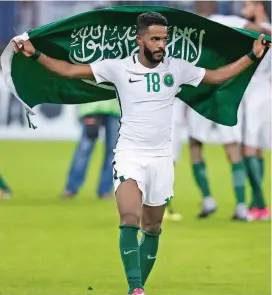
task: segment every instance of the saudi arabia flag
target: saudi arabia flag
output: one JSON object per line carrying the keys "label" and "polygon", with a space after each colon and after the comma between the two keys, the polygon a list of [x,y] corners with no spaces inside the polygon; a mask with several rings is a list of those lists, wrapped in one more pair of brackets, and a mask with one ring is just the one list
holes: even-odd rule
{"label": "saudi arabia flag", "polygon": [[[109,58],[123,58],[138,52],[136,41],[136,18],[141,13],[149,11],[156,11],[162,13],[169,21],[169,39],[166,51],[166,56],[184,59],[196,65],[210,69],[214,69],[232,62],[251,51],[254,39],[258,38],[259,34],[247,31],[230,28],[188,12],[167,7],[141,6],[130,6],[103,9],[91,11],[28,31],[21,36],[26,40],[30,39],[38,50],[52,57],[76,64],[81,63],[85,64]],[[5,80],[8,86],[17,98],[23,103],[30,113],[32,113],[32,107],[42,103],[77,104],[110,99],[117,97],[111,85],[97,85],[91,80],[74,80],[58,76],[47,70],[37,62],[25,57],[21,53],[14,55],[11,42],[5,50],[1,58],[2,67]],[[179,98],[205,117],[215,122],[225,125],[232,126],[237,123],[237,110],[246,88],[260,61],[257,61],[241,74],[227,82],[220,85],[202,85],[197,88],[184,85],[182,91],[178,94]],[[266,40],[272,41],[267,36]]]}

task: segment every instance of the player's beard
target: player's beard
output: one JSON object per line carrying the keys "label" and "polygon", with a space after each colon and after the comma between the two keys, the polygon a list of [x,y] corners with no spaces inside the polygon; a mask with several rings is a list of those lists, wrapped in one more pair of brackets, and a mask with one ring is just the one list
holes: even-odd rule
{"label": "player's beard", "polygon": [[147,60],[151,63],[155,64],[160,63],[163,59],[163,58],[165,51],[162,50],[163,54],[161,59],[160,60],[156,59],[153,58],[153,54],[156,53],[160,52],[159,51],[155,51],[153,52],[146,47],[148,46],[144,46],[144,54]]}

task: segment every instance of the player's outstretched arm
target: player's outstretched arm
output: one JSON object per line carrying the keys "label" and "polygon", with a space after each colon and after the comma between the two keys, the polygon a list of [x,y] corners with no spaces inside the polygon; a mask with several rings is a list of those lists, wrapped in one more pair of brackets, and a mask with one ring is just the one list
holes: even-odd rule
{"label": "player's outstretched arm", "polygon": [[32,44],[29,40],[25,41],[22,40],[17,42],[13,41],[13,45],[15,53],[21,52],[27,57],[36,60],[45,67],[49,70],[61,76],[71,78],[76,78],[80,79],[84,78],[93,79],[93,74],[90,65],[74,65],[69,63],[65,61],[55,59],[48,56],[36,50]]}
{"label": "player's outstretched arm", "polygon": [[271,46],[270,42],[269,44],[264,43],[263,38],[264,40],[264,36],[263,34],[259,36],[258,40],[255,40],[253,44],[253,48],[251,52],[248,54],[242,57],[236,61],[223,67],[219,68],[215,70],[206,70],[205,76],[204,77],[202,81],[203,83],[212,84],[220,84],[227,81],[240,73],[250,66],[256,59],[261,58],[263,54],[266,47]]}

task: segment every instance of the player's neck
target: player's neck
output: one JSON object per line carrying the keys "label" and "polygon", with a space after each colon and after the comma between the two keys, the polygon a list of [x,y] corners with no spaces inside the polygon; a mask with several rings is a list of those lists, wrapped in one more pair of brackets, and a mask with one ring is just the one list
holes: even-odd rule
{"label": "player's neck", "polygon": [[255,23],[259,25],[262,23],[269,23],[269,20],[266,14],[258,14],[260,15],[256,15],[255,19]]}
{"label": "player's neck", "polygon": [[140,53],[138,55],[138,59],[141,64],[145,67],[150,68],[154,68],[159,65],[160,62],[156,63],[152,63],[146,59],[145,55]]}

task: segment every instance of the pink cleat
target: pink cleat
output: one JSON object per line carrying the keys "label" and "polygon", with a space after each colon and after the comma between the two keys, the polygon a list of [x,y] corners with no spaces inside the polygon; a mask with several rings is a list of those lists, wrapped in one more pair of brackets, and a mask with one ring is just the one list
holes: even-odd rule
{"label": "pink cleat", "polygon": [[263,209],[258,209],[258,220],[263,220],[265,221],[270,219],[270,211],[267,207]]}
{"label": "pink cleat", "polygon": [[259,215],[259,209],[256,207],[254,207],[248,211],[247,218],[248,221],[254,221],[258,219]]}
{"label": "pink cleat", "polygon": [[131,295],[145,295],[144,290],[140,288],[138,288],[134,290]]}

